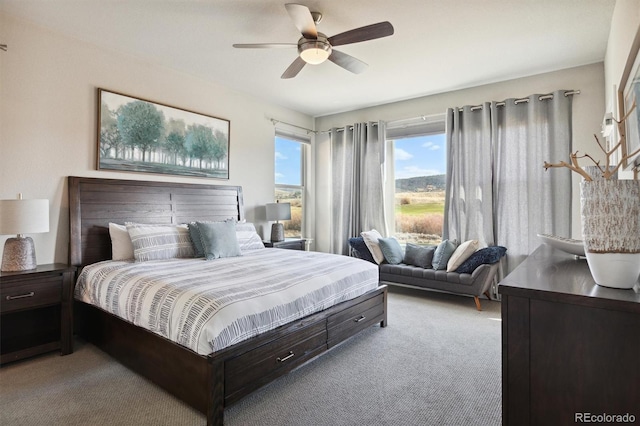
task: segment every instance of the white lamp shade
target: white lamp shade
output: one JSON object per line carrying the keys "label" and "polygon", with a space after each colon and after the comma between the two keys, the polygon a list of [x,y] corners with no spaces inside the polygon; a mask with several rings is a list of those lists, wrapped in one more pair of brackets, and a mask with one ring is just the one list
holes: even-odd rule
{"label": "white lamp shade", "polygon": [[290,203],[270,203],[266,205],[266,215],[268,221],[279,220],[291,220],[291,212]]}
{"label": "white lamp shade", "polygon": [[5,235],[35,233],[49,232],[49,201],[46,199],[19,199],[17,200],[0,200],[0,235]]}

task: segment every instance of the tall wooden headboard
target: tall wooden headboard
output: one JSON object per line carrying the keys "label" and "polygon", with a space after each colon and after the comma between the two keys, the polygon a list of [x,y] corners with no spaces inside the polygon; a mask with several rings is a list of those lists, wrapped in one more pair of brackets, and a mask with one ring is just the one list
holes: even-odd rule
{"label": "tall wooden headboard", "polygon": [[70,263],[75,266],[83,266],[103,260],[111,259],[111,242],[108,229],[109,222],[122,224],[126,221],[141,223],[166,224],[175,224],[186,223],[197,220],[224,220],[229,218],[244,219],[242,188],[237,186],[174,183],[79,177],[68,177],[70,220]]}

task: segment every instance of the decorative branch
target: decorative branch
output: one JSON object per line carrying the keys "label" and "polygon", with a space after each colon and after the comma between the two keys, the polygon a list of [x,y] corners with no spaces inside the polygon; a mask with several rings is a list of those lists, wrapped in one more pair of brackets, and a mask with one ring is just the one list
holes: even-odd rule
{"label": "decorative branch", "polygon": [[[633,157],[640,152],[640,148],[631,153],[622,154],[622,157],[612,169],[611,164],[611,158],[625,141],[624,130],[624,123],[629,117],[636,107],[636,101],[621,120],[613,119],[617,124],[620,136],[618,143],[608,151],[603,144],[594,133],[594,137],[599,147],[605,155],[605,164],[603,168],[600,164],[600,161],[596,161],[590,154],[578,155],[578,151],[570,154],[570,163],[563,161],[556,163],[549,163],[545,161],[543,165],[544,169],[565,167],[579,174],[587,181],[592,181],[593,179],[580,165],[578,159],[587,158],[597,167],[603,178],[608,179],[612,178],[626,161]],[[638,179],[638,168],[635,168],[634,174],[634,178]]]}
{"label": "decorative branch", "polygon": [[574,153],[570,154],[571,164],[564,161],[560,161],[559,163],[549,163],[545,161],[543,167],[547,170],[550,168],[554,168],[565,167],[583,176],[585,180],[591,181],[592,179],[590,175],[578,164],[578,150]]}

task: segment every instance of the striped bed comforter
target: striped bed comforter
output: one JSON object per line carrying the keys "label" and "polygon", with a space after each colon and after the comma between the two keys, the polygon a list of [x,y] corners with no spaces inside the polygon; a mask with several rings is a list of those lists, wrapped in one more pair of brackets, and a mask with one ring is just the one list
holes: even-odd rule
{"label": "striped bed comforter", "polygon": [[202,259],[176,259],[140,262],[126,261],[104,261],[85,267],[79,277],[75,289],[75,299],[96,306],[123,319],[161,335],[202,355],[206,355],[287,323],[353,298],[378,287],[378,267],[372,263],[345,256],[314,252],[273,249],[260,249],[242,252],[242,256],[206,261]]}

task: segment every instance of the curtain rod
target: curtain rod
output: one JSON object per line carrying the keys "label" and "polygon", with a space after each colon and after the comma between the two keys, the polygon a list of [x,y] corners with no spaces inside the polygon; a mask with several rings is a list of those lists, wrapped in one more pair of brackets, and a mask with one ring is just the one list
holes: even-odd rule
{"label": "curtain rod", "polygon": [[[343,126],[345,127],[336,128],[335,130],[338,132],[342,132],[348,129],[349,130],[353,130],[353,126]],[[326,130],[322,131],[318,131],[318,133],[328,133],[332,131],[330,130]],[[374,122],[370,124],[373,126],[378,126],[378,122]]]}
{"label": "curtain rod", "polygon": [[279,123],[306,131],[308,135],[310,132],[314,134],[319,133],[317,131],[300,126],[289,123],[272,118],[268,118],[272,123],[274,126]]}
{"label": "curtain rod", "polygon": [[387,122],[387,127],[396,127],[396,126],[400,127],[403,126],[399,123],[409,122],[413,122],[421,120],[424,122],[439,121],[443,120],[447,113],[440,113],[436,114],[430,114],[428,115],[424,114],[409,118],[394,120]]}
{"label": "curtain rod", "polygon": [[[564,97],[580,94],[580,90],[575,90],[569,91],[564,92]],[[537,98],[541,101],[548,99],[553,99],[554,95],[552,94],[545,94],[547,95],[542,95]],[[525,103],[529,103],[529,98],[514,99],[514,104]],[[470,106],[470,111],[482,110],[483,106],[482,105]],[[506,102],[497,102],[495,106],[501,107],[506,105]]]}

